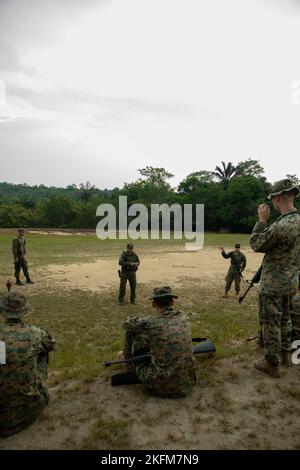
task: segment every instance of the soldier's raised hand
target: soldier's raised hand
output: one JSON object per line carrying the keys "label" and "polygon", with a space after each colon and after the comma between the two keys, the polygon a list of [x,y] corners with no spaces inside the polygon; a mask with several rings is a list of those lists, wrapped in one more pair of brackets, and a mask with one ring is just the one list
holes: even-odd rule
{"label": "soldier's raised hand", "polygon": [[261,204],[258,208],[258,213],[259,221],[263,223],[267,223],[268,219],[270,218],[271,212],[269,205],[265,204]]}

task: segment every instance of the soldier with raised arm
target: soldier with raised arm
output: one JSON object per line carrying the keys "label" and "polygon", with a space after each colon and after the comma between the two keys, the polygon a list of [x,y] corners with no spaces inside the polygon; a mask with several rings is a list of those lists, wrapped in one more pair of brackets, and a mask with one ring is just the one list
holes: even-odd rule
{"label": "soldier with raised arm", "polygon": [[235,281],[235,285],[236,297],[237,297],[240,291],[240,286],[242,274],[241,274],[244,270],[247,264],[247,260],[245,255],[241,252],[239,243],[235,243],[235,250],[228,253],[226,253],[223,247],[220,247],[221,253],[223,258],[231,260],[230,266],[226,278],[226,282],[224,298],[228,298],[228,292],[230,291],[233,281]]}
{"label": "soldier with raised arm", "polygon": [[260,205],[258,209],[259,220],[254,227],[250,241],[250,245],[255,252],[265,253],[262,265],[262,273],[259,292],[259,314],[265,352],[265,358],[255,363],[257,369],[273,377],[280,378],[280,372],[279,368],[280,358],[282,366],[291,366],[290,354],[291,348],[291,332],[292,328],[290,315],[291,301],[297,290],[300,260],[300,214],[294,206],[294,198],[299,192],[299,188],[294,186],[288,178],[275,183],[269,197],[275,208],[280,214],[279,218],[272,224],[268,225],[271,212],[270,207],[266,204]]}

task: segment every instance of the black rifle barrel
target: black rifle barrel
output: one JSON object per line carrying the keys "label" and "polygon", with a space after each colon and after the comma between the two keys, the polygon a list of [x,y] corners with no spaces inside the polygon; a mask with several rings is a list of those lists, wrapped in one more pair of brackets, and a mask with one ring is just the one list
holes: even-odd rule
{"label": "black rifle barrel", "polygon": [[260,266],[260,267],[253,277],[251,281],[250,280],[250,284],[245,293],[239,299],[239,303],[242,303],[244,299],[247,295],[248,293],[254,285],[255,284],[260,282],[262,271],[262,266]]}

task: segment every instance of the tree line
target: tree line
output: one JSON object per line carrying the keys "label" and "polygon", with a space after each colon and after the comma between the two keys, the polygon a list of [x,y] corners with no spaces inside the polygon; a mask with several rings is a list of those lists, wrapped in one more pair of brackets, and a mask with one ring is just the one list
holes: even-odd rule
{"label": "tree line", "polygon": [[[177,187],[173,187],[171,182],[174,175],[163,168],[147,167],[139,170],[140,176],[137,180],[131,183],[125,183],[122,188],[107,189],[101,190],[88,182],[80,185],[70,185],[65,188],[47,187],[43,185],[31,186],[24,184],[18,185],[5,182],[0,183],[0,228],[30,227],[94,229],[99,219],[96,215],[96,210],[99,205],[105,203],[110,203],[118,210],[119,196],[127,196],[128,204],[141,203],[150,208],[152,203],[163,204],[205,204],[205,227],[207,231],[216,231],[225,230],[244,233],[250,232],[255,222],[257,206],[262,202],[266,202],[271,186],[266,177],[264,169],[258,160],[249,159],[235,164],[223,162],[212,171],[201,170],[191,173],[182,180]],[[300,185],[300,181],[297,175],[285,175],[292,180],[295,185]]]}

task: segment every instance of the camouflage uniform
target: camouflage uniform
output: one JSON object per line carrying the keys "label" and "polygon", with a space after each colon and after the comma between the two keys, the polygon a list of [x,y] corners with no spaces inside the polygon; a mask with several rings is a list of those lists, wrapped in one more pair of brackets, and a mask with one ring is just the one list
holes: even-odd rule
{"label": "camouflage uniform", "polygon": [[300,294],[294,296],[291,303],[291,311],[292,331],[292,340],[300,340]]}
{"label": "camouflage uniform", "polygon": [[300,216],[296,210],[281,216],[270,226],[260,222],[256,222],[250,241],[250,245],[254,251],[264,253],[263,268],[259,292],[259,312],[260,324],[262,329],[265,351],[265,359],[270,363],[276,365],[279,363],[279,355],[281,351],[291,351],[291,325],[290,312],[291,300],[297,290],[300,259]]}
{"label": "camouflage uniform", "polygon": [[[124,322],[123,326],[126,331],[126,337],[124,354],[127,359],[138,352],[143,353],[147,352],[152,355],[152,361],[145,363],[136,365],[135,368],[138,379],[154,394],[168,398],[178,398],[186,396],[191,390],[196,383],[197,378],[194,366],[192,349],[191,328],[189,320],[183,312],[172,307],[167,307],[154,316],[144,317],[140,318],[136,317],[130,317]],[[159,289],[167,289],[165,288],[160,288],[155,290],[157,294]]]}
{"label": "camouflage uniform", "polygon": [[[121,256],[119,260],[119,264],[122,268],[120,275],[119,302],[123,303],[125,297],[127,280],[129,281],[130,287],[130,302],[133,303],[136,298],[136,272],[138,268],[137,266],[131,266],[130,263],[136,263],[141,264],[138,255],[134,252],[131,254],[128,253],[128,251],[124,251]],[[129,248],[130,247],[134,245],[129,244]]]}
{"label": "camouflage uniform", "polygon": [[29,311],[25,295],[18,291],[12,291],[0,301],[0,308],[3,312],[5,320],[4,325],[0,327],[0,341],[4,341],[6,348],[6,365],[0,365],[0,436],[7,436],[22,430],[31,424],[48,404],[49,397],[45,384],[48,366],[48,354],[53,349],[55,341],[44,331],[31,325],[23,324],[22,315]]}
{"label": "camouflage uniform", "polygon": [[247,263],[246,256],[242,252],[232,251],[227,254],[222,250],[222,257],[226,259],[231,259],[231,263],[226,277],[226,281],[225,292],[226,294],[230,291],[233,281],[235,281],[235,290],[237,295],[240,291],[241,273],[245,268]]}
{"label": "camouflage uniform", "polygon": [[18,283],[20,283],[20,274],[22,268],[24,275],[26,278],[27,282],[31,282],[29,273],[28,269],[28,265],[25,257],[26,253],[26,241],[24,237],[18,236],[17,238],[13,240],[12,247],[13,255],[14,255],[15,277]]}

